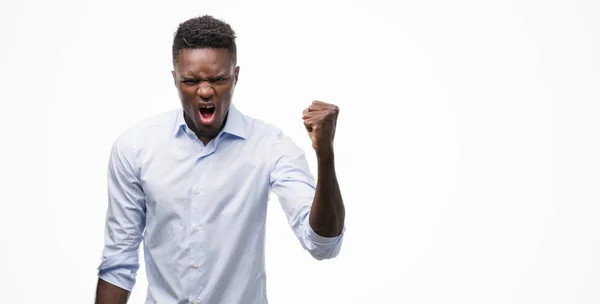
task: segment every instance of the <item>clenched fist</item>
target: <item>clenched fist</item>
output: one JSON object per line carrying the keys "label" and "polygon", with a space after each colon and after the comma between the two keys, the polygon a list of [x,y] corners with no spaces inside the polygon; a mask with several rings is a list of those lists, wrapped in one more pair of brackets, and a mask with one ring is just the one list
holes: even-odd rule
{"label": "clenched fist", "polygon": [[307,131],[312,142],[312,146],[318,156],[333,156],[333,144],[339,108],[335,105],[319,101],[313,101],[311,105],[303,111],[302,117]]}

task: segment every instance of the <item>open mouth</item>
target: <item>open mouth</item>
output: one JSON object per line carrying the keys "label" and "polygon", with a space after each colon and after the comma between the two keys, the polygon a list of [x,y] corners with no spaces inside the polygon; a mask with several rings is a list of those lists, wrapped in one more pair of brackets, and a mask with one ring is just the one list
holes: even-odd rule
{"label": "open mouth", "polygon": [[210,104],[204,104],[199,106],[200,119],[203,124],[208,125],[212,124],[214,119],[216,107],[214,105]]}

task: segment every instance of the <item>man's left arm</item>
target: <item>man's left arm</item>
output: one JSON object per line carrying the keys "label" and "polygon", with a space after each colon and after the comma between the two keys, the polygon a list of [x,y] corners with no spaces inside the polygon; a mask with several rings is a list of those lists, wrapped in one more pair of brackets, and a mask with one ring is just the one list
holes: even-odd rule
{"label": "man's left arm", "polygon": [[304,123],[312,143],[312,146],[316,153],[318,170],[315,194],[309,218],[310,225],[317,234],[323,237],[335,237],[341,234],[344,227],[345,215],[345,210],[341,193],[337,179],[335,167],[333,143],[339,110],[337,106],[319,101],[314,101],[311,105],[303,111],[303,117]]}
{"label": "man's left arm", "polygon": [[[277,196],[290,226],[304,248],[315,258],[319,260],[334,258],[340,253],[345,228],[344,223],[345,212],[339,185],[336,176],[332,143],[338,111],[337,107],[315,101],[303,114],[304,122],[317,156],[318,168],[317,183],[311,173],[303,150],[281,132],[277,135],[269,150],[271,154],[270,158],[273,163],[270,178],[271,189]],[[329,135],[328,140],[323,140],[324,135]]]}

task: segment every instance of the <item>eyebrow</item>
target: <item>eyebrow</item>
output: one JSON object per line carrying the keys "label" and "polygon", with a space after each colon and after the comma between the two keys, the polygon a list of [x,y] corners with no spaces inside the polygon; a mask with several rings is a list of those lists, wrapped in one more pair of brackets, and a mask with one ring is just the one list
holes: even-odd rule
{"label": "eyebrow", "polygon": [[[223,78],[227,78],[231,77],[231,74],[227,73],[221,73],[211,77],[207,77],[207,79]],[[182,80],[197,79],[203,79],[202,77],[198,77],[191,75],[182,75],[181,78]]]}

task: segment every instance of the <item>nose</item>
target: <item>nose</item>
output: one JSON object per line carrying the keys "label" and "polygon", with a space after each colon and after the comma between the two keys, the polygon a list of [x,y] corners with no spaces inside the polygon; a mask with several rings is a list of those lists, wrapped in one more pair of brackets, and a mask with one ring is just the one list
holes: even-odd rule
{"label": "nose", "polygon": [[201,83],[200,84],[197,91],[198,96],[205,100],[209,100],[214,94],[214,90],[212,86],[208,83],[203,83],[205,82]]}

